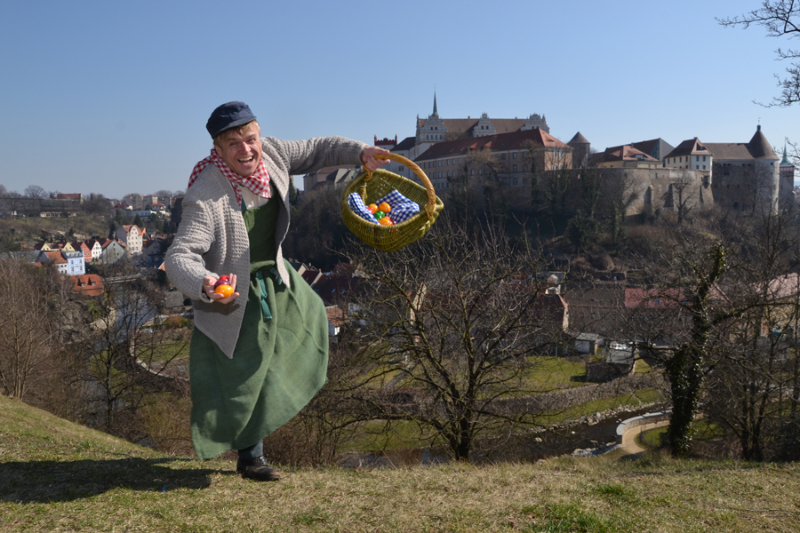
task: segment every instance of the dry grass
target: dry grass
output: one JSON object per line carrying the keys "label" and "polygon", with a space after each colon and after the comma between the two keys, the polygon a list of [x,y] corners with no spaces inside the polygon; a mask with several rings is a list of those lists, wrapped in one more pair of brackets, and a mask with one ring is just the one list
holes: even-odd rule
{"label": "dry grass", "polygon": [[463,464],[383,470],[306,469],[285,472],[283,481],[267,485],[244,480],[233,473],[233,464],[222,460],[202,462],[185,458],[165,456],[64,421],[20,403],[0,397],[0,513],[3,531],[83,531],[234,532],[262,531],[417,532],[421,531],[474,532],[520,531],[539,532],[610,532],[651,531],[702,532],[797,531],[800,523],[800,464],[747,464],[731,462],[676,461],[658,454],[628,461],[609,456],[592,459],[565,458],[536,464],[501,464],[479,468]]}

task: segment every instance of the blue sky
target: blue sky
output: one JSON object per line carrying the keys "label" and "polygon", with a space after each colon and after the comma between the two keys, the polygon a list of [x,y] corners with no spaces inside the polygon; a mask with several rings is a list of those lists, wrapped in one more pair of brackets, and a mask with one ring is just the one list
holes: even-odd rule
{"label": "blue sky", "polygon": [[759,123],[771,144],[782,146],[785,138],[800,141],[799,108],[763,108],[752,100],[769,101],[778,91],[774,76],[786,67],[775,59],[774,49],[797,43],[766,37],[762,28],[724,29],[714,19],[757,8],[761,0],[642,1],[415,1],[385,3],[310,1],[276,2],[243,0],[234,4],[202,1],[73,2],[32,0],[0,3],[0,185],[21,193],[29,184],[61,192],[100,193],[110,197],[161,190],[184,190],[193,165],[208,154],[211,143],[203,126],[213,108],[230,99],[248,101],[267,135],[295,139],[337,134],[372,143],[373,137],[413,136],[415,117],[430,114],[435,86],[442,118],[488,115],[500,119],[545,114],[553,135],[566,142],[579,130],[595,149],[659,137],[674,145],[694,135],[707,142],[747,142]]}

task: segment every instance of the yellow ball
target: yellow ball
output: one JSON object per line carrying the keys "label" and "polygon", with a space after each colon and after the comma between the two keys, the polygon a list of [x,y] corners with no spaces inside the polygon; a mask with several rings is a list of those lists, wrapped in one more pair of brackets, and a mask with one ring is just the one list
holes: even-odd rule
{"label": "yellow ball", "polygon": [[232,287],[229,285],[221,285],[216,288],[215,293],[220,294],[227,298],[229,296],[234,292]]}

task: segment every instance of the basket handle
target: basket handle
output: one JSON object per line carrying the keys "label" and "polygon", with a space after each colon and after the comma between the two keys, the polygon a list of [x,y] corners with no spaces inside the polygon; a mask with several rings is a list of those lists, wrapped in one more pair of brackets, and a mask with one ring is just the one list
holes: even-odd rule
{"label": "basket handle", "polygon": [[[377,159],[393,160],[406,166],[421,180],[426,189],[428,198],[428,202],[425,207],[428,218],[432,218],[436,207],[436,195],[432,184],[427,176],[416,163],[400,155],[392,153],[386,153],[373,156]],[[368,169],[364,165],[364,169],[367,174],[365,180],[369,180],[372,176],[373,172]]]}

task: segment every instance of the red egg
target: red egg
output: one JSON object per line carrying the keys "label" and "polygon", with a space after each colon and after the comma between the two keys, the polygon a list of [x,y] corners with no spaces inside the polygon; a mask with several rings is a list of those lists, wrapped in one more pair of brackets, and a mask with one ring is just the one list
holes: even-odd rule
{"label": "red egg", "polygon": [[228,285],[229,283],[229,277],[225,275],[222,275],[215,284],[214,287],[215,289],[220,286],[223,285]]}

